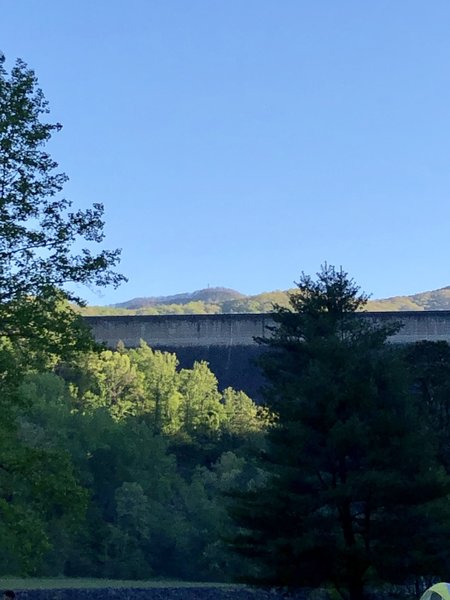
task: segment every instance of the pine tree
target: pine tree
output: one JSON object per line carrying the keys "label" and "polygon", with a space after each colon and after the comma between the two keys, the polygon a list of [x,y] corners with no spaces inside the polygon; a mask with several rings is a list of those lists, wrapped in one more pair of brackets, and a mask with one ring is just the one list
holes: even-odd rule
{"label": "pine tree", "polygon": [[398,327],[370,323],[361,311],[367,299],[344,271],[325,265],[315,279],[302,273],[297,289],[290,297],[291,309],[278,307],[274,315],[275,325],[270,338],[259,340],[268,347],[261,364],[267,381],[265,395],[268,407],[279,418],[267,435],[267,448],[260,462],[267,474],[264,486],[250,493],[236,493],[231,513],[241,531],[232,544],[236,551],[252,561],[248,579],[257,583],[294,588],[311,585],[331,585],[351,600],[362,600],[366,585],[378,581],[405,581],[412,575],[437,575],[447,559],[435,546],[442,538],[435,525],[438,521],[442,532],[446,525],[445,502],[440,503],[449,490],[449,479],[436,465],[433,445],[410,397],[406,370],[396,350],[386,342]]}

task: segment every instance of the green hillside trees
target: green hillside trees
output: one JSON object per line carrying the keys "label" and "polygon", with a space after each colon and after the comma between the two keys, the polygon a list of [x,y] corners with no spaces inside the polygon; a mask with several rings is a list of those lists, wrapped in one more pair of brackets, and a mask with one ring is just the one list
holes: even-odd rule
{"label": "green hillside trees", "polygon": [[20,409],[17,413],[19,436],[37,451],[64,459],[65,479],[56,478],[65,484],[72,513],[56,510],[57,492],[47,486],[48,506],[39,514],[41,529],[36,531],[46,543],[38,547],[31,537],[28,546],[36,552],[30,565],[14,550],[23,539],[15,532],[8,550],[15,562],[10,571],[0,563],[0,572],[32,572],[84,576],[143,578],[154,575],[195,579],[227,579],[238,564],[221,538],[230,534],[233,526],[226,509],[227,499],[221,494],[238,482],[244,489],[259,477],[246,456],[247,448],[262,439],[269,418],[244,394],[230,389],[220,393],[215,378],[205,363],[197,363],[190,369],[178,370],[175,355],[151,350],[145,343],[136,349],[83,354],[72,365],[59,365],[58,374],[47,371],[27,374],[19,389]]}

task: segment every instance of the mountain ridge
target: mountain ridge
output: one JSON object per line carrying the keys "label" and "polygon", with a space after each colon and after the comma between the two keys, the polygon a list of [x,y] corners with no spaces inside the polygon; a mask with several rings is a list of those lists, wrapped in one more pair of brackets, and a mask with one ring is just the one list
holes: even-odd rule
{"label": "mountain ridge", "polygon": [[110,305],[115,308],[141,308],[145,306],[152,306],[162,304],[186,304],[190,302],[202,301],[210,303],[236,299],[245,297],[245,295],[233,289],[222,287],[210,287],[192,292],[184,292],[173,295],[163,296],[137,297],[127,301]]}
{"label": "mountain ridge", "polygon": [[[167,296],[147,297],[139,297],[117,304],[106,306],[89,306],[79,309],[81,313],[87,316],[106,315],[141,315],[194,314],[224,314],[270,312],[275,304],[282,306],[289,306],[288,293],[295,292],[296,288],[284,291],[279,290],[253,295],[246,295],[236,290],[223,287],[215,287]],[[376,312],[383,311],[401,312],[406,311],[450,310],[450,285],[436,290],[422,292],[406,296],[393,296],[388,298],[369,300],[367,304],[367,310]]]}

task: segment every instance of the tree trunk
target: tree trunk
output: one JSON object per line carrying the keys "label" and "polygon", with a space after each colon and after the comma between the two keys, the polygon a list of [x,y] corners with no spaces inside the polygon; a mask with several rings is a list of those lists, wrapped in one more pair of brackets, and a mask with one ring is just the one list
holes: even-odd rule
{"label": "tree trunk", "polygon": [[351,512],[350,502],[345,502],[340,508],[340,515],[342,530],[348,553],[346,558],[347,568],[347,576],[349,600],[364,600],[364,586],[363,577],[364,569],[362,569],[361,557],[358,556]]}

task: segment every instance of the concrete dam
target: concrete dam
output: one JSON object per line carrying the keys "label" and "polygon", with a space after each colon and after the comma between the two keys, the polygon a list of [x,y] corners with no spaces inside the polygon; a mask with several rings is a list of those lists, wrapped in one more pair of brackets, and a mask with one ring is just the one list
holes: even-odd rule
{"label": "concrete dam", "polygon": [[[190,368],[195,361],[206,360],[218,379],[220,389],[230,386],[244,391],[255,398],[263,381],[258,369],[254,362],[264,349],[256,343],[254,338],[270,336],[270,331],[266,328],[274,324],[270,314],[221,314],[214,315],[115,316],[85,317],[86,321],[90,327],[96,340],[111,348],[115,348],[120,340],[128,348],[137,347],[142,339],[152,348],[177,353],[181,368]],[[409,312],[386,312],[364,313],[367,318],[383,322],[399,322],[404,325],[399,332],[390,339],[394,343],[412,343],[423,340],[450,342],[450,311],[413,311]]]}

